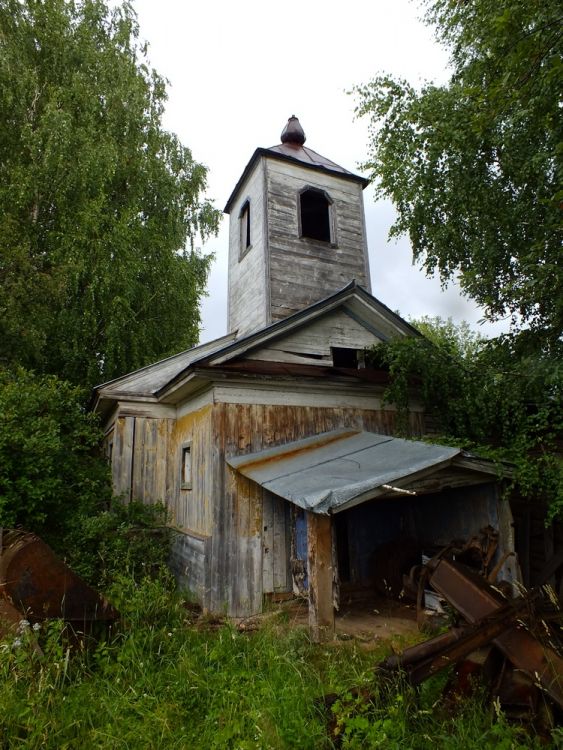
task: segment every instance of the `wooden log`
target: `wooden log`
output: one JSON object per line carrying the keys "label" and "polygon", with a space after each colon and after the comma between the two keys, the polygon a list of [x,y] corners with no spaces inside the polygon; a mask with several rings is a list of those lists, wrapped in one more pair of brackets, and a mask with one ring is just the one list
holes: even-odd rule
{"label": "wooden log", "polygon": [[308,571],[309,589],[309,622],[312,639],[316,642],[328,641],[333,637],[335,624],[333,601],[333,568],[332,545],[332,519],[328,516],[314,514],[307,512]]}

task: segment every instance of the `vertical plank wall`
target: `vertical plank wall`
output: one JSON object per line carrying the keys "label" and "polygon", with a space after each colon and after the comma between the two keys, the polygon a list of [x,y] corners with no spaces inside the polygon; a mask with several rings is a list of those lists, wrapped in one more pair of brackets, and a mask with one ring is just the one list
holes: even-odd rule
{"label": "vertical plank wall", "polygon": [[[277,541],[269,536],[269,524],[276,509],[260,486],[238,474],[226,464],[225,458],[256,452],[266,448],[342,427],[364,429],[385,434],[394,434],[395,414],[390,411],[372,411],[350,408],[338,408],[219,403],[214,405],[211,432],[211,449],[213,457],[213,526],[211,545],[210,578],[210,608],[214,611],[224,611],[233,616],[245,616],[261,611],[264,593],[270,590],[291,590],[290,576],[286,575],[284,584],[282,572],[287,565],[284,561],[288,548],[289,528],[283,544],[278,534]],[[411,423],[412,434],[422,434],[422,416],[413,413]],[[272,564],[263,566],[263,544],[272,550]],[[278,508],[278,531],[281,522]],[[264,535],[264,525],[268,528]]]}
{"label": "vertical plank wall", "polygon": [[172,498],[168,470],[169,463],[168,456],[171,435],[174,420],[139,416],[121,416],[116,420],[113,437],[112,472],[114,493],[126,501],[136,500],[149,503],[162,502],[168,505]]}
{"label": "vertical plank wall", "polygon": [[[370,281],[361,183],[337,175],[314,171],[286,161],[268,160],[267,165],[268,216],[268,239],[270,267],[271,322],[283,318],[340,289],[353,279],[369,290]],[[334,235],[330,244],[299,236],[299,191],[308,186],[325,191],[332,201],[333,225]]]}

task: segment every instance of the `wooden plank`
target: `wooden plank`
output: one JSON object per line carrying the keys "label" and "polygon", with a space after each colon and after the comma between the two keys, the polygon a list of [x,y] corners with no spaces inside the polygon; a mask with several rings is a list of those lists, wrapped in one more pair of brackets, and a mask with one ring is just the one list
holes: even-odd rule
{"label": "wooden plank", "polygon": [[248,545],[250,534],[249,506],[250,502],[250,480],[234,471],[235,477],[235,483],[232,491],[234,503],[236,507],[236,515],[234,519],[233,536],[232,542],[233,548],[232,554],[235,571],[231,582],[233,606],[233,615],[238,616],[244,616],[248,613],[245,606],[251,598],[250,580],[249,550]]}
{"label": "wooden plank", "polygon": [[227,502],[225,496],[225,446],[226,404],[217,404],[213,410],[213,468],[213,494],[212,498],[213,508],[213,530],[211,546],[210,609],[215,612],[223,612],[226,604],[224,570],[224,564],[226,533],[228,526],[227,517],[228,513]]}
{"label": "wooden plank", "polygon": [[126,502],[131,501],[132,479],[132,471],[133,451],[135,427],[135,418],[131,417],[119,417],[116,422],[115,428],[112,464],[112,473],[113,489],[115,494]]}
{"label": "wooden plank", "polygon": [[285,521],[286,521],[285,507],[287,502],[281,498],[275,496],[273,506],[274,514],[273,523],[274,527],[273,534],[273,549],[274,563],[273,588],[275,592],[283,592],[288,590],[287,570],[288,566],[288,547],[289,536]]}
{"label": "wooden plank", "polygon": [[318,515],[307,512],[307,545],[309,593],[309,623],[312,639],[316,642],[330,640],[334,635],[335,623],[333,601],[333,580],[334,576],[332,550],[332,519],[328,516]]}
{"label": "wooden plank", "polygon": [[157,432],[157,421],[153,418],[146,418],[144,432],[144,465],[143,488],[143,495],[142,500],[146,503],[152,503],[158,500],[155,477],[156,469],[156,457],[158,433]]}
{"label": "wooden plank", "polygon": [[210,541],[209,537],[203,537],[192,534],[177,532],[173,537],[169,564],[180,588],[191,592],[204,609],[209,609],[209,553]]}
{"label": "wooden plank", "polygon": [[263,497],[263,532],[262,536],[263,556],[263,566],[262,570],[263,586],[264,593],[272,593],[274,589],[274,508],[273,510],[274,499],[272,494],[268,492],[264,492]]}
{"label": "wooden plank", "polygon": [[137,417],[135,420],[135,436],[132,454],[133,454],[131,488],[131,499],[137,501],[142,500],[143,492],[144,464],[144,426],[145,418]]}

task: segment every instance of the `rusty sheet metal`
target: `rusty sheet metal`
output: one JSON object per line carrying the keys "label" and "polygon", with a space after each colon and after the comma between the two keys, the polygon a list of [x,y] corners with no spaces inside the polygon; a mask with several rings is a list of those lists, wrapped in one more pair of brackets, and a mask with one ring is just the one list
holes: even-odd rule
{"label": "rusty sheet metal", "polygon": [[3,637],[9,633],[15,633],[19,624],[22,619],[22,614],[7,600],[0,596],[0,638]]}
{"label": "rusty sheet metal", "polygon": [[44,541],[34,534],[17,531],[4,532],[2,553],[0,557],[0,601],[3,599],[9,603],[11,613],[15,609],[20,613],[20,617],[33,621],[55,618],[62,618],[79,626],[96,621],[104,621],[108,622],[116,620],[119,614],[106,600],[90,587],[59,558]]}
{"label": "rusty sheet metal", "polygon": [[[515,625],[508,621],[505,628],[492,639],[495,644],[517,669],[521,669],[540,684],[563,709],[563,658],[548,646],[543,644],[521,624]],[[506,606],[506,600],[488,583],[470,570],[462,567],[454,562],[442,559],[437,564],[430,579],[431,586],[444,596],[452,606],[470,623],[475,623],[495,615]]]}
{"label": "rusty sheet metal", "polygon": [[320,514],[336,513],[373,497],[395,491],[400,494],[402,489],[394,486],[426,472],[446,466],[461,453],[460,449],[361,431],[336,430],[256,453],[227,459],[230,466],[270,491],[309,511]]}
{"label": "rusty sheet metal", "polygon": [[380,668],[391,670],[401,668],[405,670],[411,683],[415,685],[419,684],[432,675],[458,662],[488,644],[498,636],[506,631],[528,604],[525,600],[515,603],[511,603],[477,625],[451,629],[445,633],[416,646],[407,649],[400,655],[394,655],[383,662]]}

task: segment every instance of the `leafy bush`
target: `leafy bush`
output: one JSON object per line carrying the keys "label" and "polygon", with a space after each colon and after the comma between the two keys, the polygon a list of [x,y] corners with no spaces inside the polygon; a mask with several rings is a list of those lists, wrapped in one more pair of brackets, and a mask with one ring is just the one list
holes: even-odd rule
{"label": "leafy bush", "polygon": [[426,318],[414,324],[424,333],[424,337],[399,339],[377,346],[371,354],[375,366],[389,368],[391,380],[384,399],[396,405],[405,425],[412,395],[422,399],[427,416],[432,418],[434,428],[445,442],[461,445],[494,460],[504,460],[514,464],[515,484],[522,495],[531,499],[549,500],[552,517],[563,516],[563,487],[561,465],[558,455],[558,443],[563,427],[561,404],[563,385],[563,367],[560,361],[546,355],[525,355],[514,349],[514,342],[509,338],[487,341],[470,332],[465,324],[457,327],[450,321]]}
{"label": "leafy bush", "polygon": [[171,530],[166,526],[167,514],[165,506],[161,504],[147,505],[136,501],[126,504],[115,500],[110,507],[92,515],[81,515],[76,518],[75,526],[65,540],[67,558],[72,568],[86,580],[96,587],[106,589],[116,580],[131,580],[132,583],[165,570],[169,554]]}
{"label": "leafy bush", "polygon": [[101,436],[96,416],[85,411],[82,400],[84,395],[81,390],[54,376],[40,376],[20,368],[13,371],[0,368],[0,526],[12,527],[18,525],[44,535],[52,541],[62,537],[78,513],[87,514],[108,504],[111,494],[108,466],[98,451]]}

